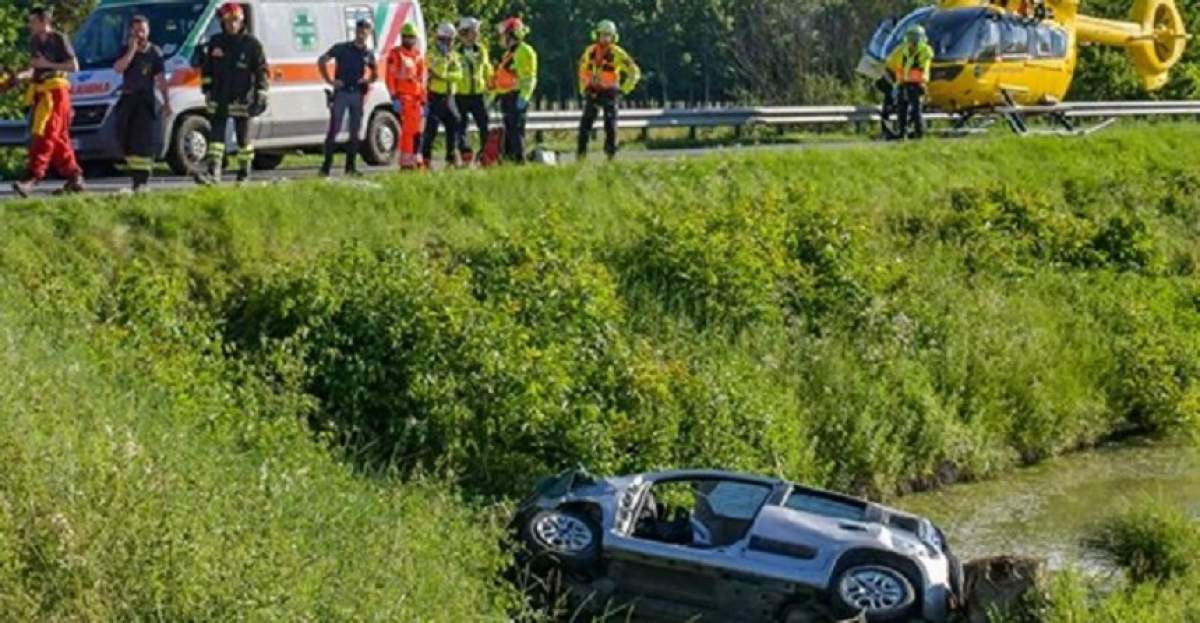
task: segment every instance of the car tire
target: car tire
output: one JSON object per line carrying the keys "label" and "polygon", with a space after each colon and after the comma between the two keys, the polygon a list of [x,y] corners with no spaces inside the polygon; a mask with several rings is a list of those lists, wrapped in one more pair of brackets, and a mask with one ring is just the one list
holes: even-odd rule
{"label": "car tire", "polygon": [[397,157],[401,130],[399,121],[393,112],[389,110],[379,110],[372,115],[368,124],[366,138],[364,142],[362,152],[364,160],[367,164],[374,166],[381,166],[395,164]]}
{"label": "car tire", "polygon": [[268,152],[266,153],[256,153],[252,165],[254,170],[261,171],[272,171],[278,169],[281,165],[285,158],[285,154],[274,152]]}
{"label": "car tire", "polygon": [[836,616],[843,618],[851,618],[863,613],[868,623],[890,623],[906,621],[914,617],[918,607],[916,590],[907,573],[885,560],[865,560],[844,566],[835,576],[830,589],[830,606]]}
{"label": "car tire", "polygon": [[529,563],[535,568],[556,567],[573,574],[591,574],[595,569],[599,559],[601,535],[600,529],[589,516],[570,510],[556,509],[537,511],[522,524],[521,539],[530,557]]}
{"label": "car tire", "polygon": [[198,114],[190,114],[183,117],[172,134],[167,154],[167,162],[174,174],[184,176],[200,172],[203,168],[203,163],[207,153],[208,138],[211,126],[206,118]]}

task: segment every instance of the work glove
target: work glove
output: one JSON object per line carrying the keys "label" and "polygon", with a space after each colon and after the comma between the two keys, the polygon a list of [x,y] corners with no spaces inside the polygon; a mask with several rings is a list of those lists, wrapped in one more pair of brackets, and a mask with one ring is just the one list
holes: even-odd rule
{"label": "work glove", "polygon": [[515,104],[517,112],[524,112],[528,109],[529,103],[524,97],[518,96]]}
{"label": "work glove", "polygon": [[393,98],[392,101],[392,107],[393,111],[398,117],[402,117],[403,113],[403,101],[399,98]]}
{"label": "work glove", "polygon": [[256,93],[252,102],[247,111],[251,117],[258,117],[265,113],[269,104],[269,99],[267,91],[261,90]]}

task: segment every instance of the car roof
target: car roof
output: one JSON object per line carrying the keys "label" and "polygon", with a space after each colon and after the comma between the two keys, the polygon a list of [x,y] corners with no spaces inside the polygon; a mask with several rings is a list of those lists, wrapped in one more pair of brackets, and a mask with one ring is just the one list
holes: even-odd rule
{"label": "car roof", "polygon": [[772,486],[784,485],[789,483],[781,479],[736,472],[708,469],[678,469],[642,474],[645,479],[653,481],[691,478],[700,479],[711,479],[736,480]]}

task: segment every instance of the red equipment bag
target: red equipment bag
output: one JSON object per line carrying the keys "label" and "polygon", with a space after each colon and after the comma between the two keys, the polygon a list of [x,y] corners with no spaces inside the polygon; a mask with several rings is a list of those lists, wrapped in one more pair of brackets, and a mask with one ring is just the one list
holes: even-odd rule
{"label": "red equipment bag", "polygon": [[498,164],[501,158],[505,135],[503,127],[498,127],[490,130],[488,134],[484,149],[479,159],[480,167],[489,167]]}

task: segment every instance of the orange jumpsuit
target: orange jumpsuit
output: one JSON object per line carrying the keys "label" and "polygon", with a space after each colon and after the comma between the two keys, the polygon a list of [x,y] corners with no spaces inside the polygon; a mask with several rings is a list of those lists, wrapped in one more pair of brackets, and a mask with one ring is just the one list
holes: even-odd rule
{"label": "orange jumpsuit", "polygon": [[427,70],[424,57],[417,48],[407,48],[399,46],[391,50],[386,59],[385,81],[401,124],[399,152],[401,168],[408,169],[420,167],[424,164],[419,153],[419,143],[423,128],[423,113],[426,101],[426,87]]}

